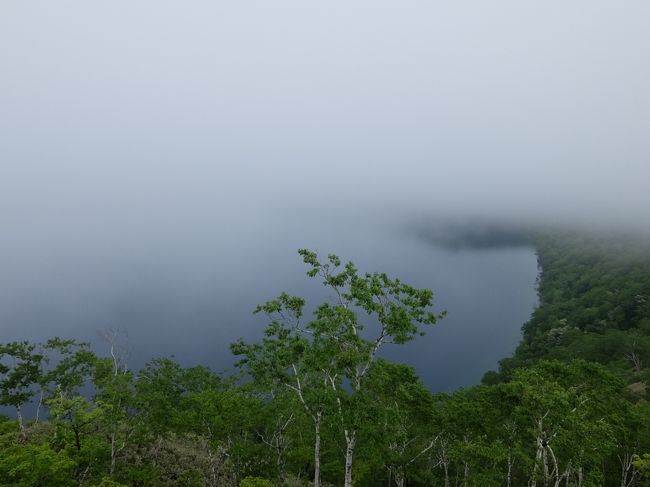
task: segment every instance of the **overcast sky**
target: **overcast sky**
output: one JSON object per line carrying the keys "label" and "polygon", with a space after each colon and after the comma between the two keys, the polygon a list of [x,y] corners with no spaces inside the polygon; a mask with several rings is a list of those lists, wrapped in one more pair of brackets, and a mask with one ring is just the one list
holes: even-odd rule
{"label": "overcast sky", "polygon": [[[279,290],[297,246],[314,246],[324,251],[350,250],[370,264],[387,262],[399,272],[400,243],[382,246],[375,229],[417,216],[515,218],[526,221],[616,223],[647,229],[650,216],[650,4],[647,0],[505,1],[195,1],[189,0],[33,1],[0,1],[0,323],[5,339],[32,336],[25,330],[53,333],[125,322],[205,327],[238,300],[244,303],[228,316],[252,309],[259,296],[245,294],[255,287],[266,298]],[[534,257],[529,252],[510,261],[503,289],[513,292],[534,283]],[[482,278],[450,257],[438,256],[442,284],[457,275],[463,291]],[[510,326],[515,331],[530,309],[532,298],[527,294]],[[412,261],[403,268],[418,269],[425,254],[411,249]],[[467,302],[460,293],[441,307]]]}
{"label": "overcast sky", "polygon": [[69,232],[80,223],[100,220],[112,230],[146,224],[154,234],[174,217],[193,229],[231,213],[256,214],[299,206],[304,210],[390,207],[394,209],[555,217],[629,219],[650,217],[650,28],[650,4],[646,1],[495,1],[491,2],[385,1],[320,2],[254,1],[7,1],[0,4],[0,211],[4,230]]}

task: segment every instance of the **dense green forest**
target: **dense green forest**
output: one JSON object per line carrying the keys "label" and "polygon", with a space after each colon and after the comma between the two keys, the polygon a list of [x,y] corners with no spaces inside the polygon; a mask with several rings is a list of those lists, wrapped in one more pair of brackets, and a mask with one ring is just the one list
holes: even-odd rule
{"label": "dense green forest", "polygon": [[512,357],[502,360],[499,370],[486,373],[482,384],[448,394],[429,392],[411,367],[381,359],[381,348],[411,341],[444,317],[429,290],[417,289],[381,273],[363,274],[334,255],[323,259],[308,250],[300,251],[310,277],[322,280],[333,300],[315,305],[285,293],[256,309],[269,320],[262,339],[256,343],[238,342],[231,345],[239,373],[227,377],[204,367],[183,367],[170,358],[154,359],[139,372],[128,369],[118,333],[106,333],[107,356],[96,356],[86,344],[56,338],[42,344],[16,342],[0,345],[0,404],[13,409],[12,416],[0,420],[0,485],[13,486],[328,486],[570,486],[650,486],[650,411],[646,389],[650,359],[650,254],[640,241],[573,233],[533,236],[540,264],[539,305],[523,328],[523,340]]}

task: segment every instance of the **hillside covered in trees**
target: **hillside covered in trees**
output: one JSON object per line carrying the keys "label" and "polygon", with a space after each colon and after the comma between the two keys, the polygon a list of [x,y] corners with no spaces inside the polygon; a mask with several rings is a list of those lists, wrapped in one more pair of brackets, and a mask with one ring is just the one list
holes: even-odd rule
{"label": "hillside covered in trees", "polygon": [[0,345],[0,404],[13,409],[12,417],[0,418],[0,486],[65,486],[327,486],[565,486],[650,486],[650,408],[646,386],[650,375],[650,253],[641,242],[574,233],[534,236],[540,266],[539,305],[523,328],[523,340],[512,357],[502,360],[499,370],[486,373],[482,384],[448,394],[429,392],[411,367],[382,359],[381,348],[409,342],[444,317],[430,291],[415,288],[381,273],[363,274],[334,255],[324,259],[309,251],[300,251],[310,277],[322,280],[333,300],[315,305],[284,293],[256,309],[269,319],[263,337],[257,344],[240,341],[231,345],[240,375],[222,376],[204,367],[185,368],[169,358],[154,359],[140,371],[128,370],[118,334],[106,334],[109,352],[104,358],[93,354],[87,344],[57,338],[41,344],[17,342]]}

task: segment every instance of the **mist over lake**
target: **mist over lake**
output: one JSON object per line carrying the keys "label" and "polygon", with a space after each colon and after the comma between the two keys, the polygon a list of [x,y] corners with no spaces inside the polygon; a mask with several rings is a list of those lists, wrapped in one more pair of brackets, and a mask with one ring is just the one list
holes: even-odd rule
{"label": "mist over lake", "polygon": [[40,340],[56,335],[92,341],[101,352],[97,330],[126,328],[134,369],[152,357],[174,354],[184,364],[204,363],[221,370],[234,363],[227,346],[236,338],[257,339],[266,322],[252,313],[255,305],[284,291],[322,300],[320,284],[308,280],[296,250],[305,247],[353,260],[362,271],[385,271],[414,285],[434,289],[437,309],[450,313],[423,338],[386,354],[412,364],[433,389],[448,389],[476,382],[483,372],[512,351],[535,303],[535,250],[508,235],[497,245],[461,245],[442,228],[435,237],[447,247],[437,247],[403,225],[435,214],[451,222],[500,221],[531,225],[579,225],[647,231],[650,218],[649,166],[650,142],[648,2],[632,1],[627,7],[586,1],[529,5],[509,0],[499,4],[419,3],[406,6],[384,1],[310,5],[294,1],[239,3],[197,2],[191,6],[150,0],[101,4],[66,0],[32,7],[27,2],[4,2],[0,13],[0,127],[0,328],[3,340]]}
{"label": "mist over lake", "polygon": [[369,487],[490,486],[641,486],[650,478],[650,1],[617,2],[497,0],[493,2],[248,0],[244,2],[132,0],[0,1],[0,485],[39,486]]}
{"label": "mist over lake", "polygon": [[[319,280],[305,276],[306,268],[295,250],[306,247],[354,261],[362,272],[382,271],[413,285],[435,290],[435,311],[448,310],[448,316],[428,329],[427,335],[403,346],[388,346],[384,356],[413,365],[433,390],[448,390],[476,383],[484,372],[496,366],[496,361],[512,352],[520,337],[520,327],[528,318],[536,300],[535,281],[537,270],[533,248],[522,245],[513,246],[454,248],[438,246],[414,233],[391,226],[379,227],[331,222],[279,221],[267,226],[229,234],[225,228],[213,241],[182,249],[161,243],[147,255],[97,254],[95,250],[75,247],[68,253],[49,260],[46,255],[16,253],[12,261],[5,259],[0,307],[3,340],[43,341],[55,335],[90,341],[100,354],[108,353],[108,345],[101,340],[99,332],[115,328],[127,333],[130,366],[137,369],[151,358],[172,355],[184,365],[204,364],[218,370],[232,369],[235,358],[229,353],[229,344],[241,336],[248,340],[260,340],[267,317],[251,313],[255,306],[284,291],[307,298],[307,310],[332,297],[325,293]],[[30,272],[27,258],[43,262]]]}

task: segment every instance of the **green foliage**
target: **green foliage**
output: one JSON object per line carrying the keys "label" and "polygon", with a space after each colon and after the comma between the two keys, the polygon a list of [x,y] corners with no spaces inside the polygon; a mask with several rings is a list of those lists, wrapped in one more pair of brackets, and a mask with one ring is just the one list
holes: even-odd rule
{"label": "green foliage", "polygon": [[51,427],[42,425],[27,427],[24,435],[18,435],[18,426],[13,422],[1,422],[0,428],[0,485],[27,487],[38,487],[42,486],[65,487],[77,485],[74,481],[74,474],[75,462],[65,451],[57,449],[50,444],[53,432]]}
{"label": "green foliage", "polygon": [[[266,386],[266,393],[275,397],[281,389],[294,391],[306,414],[312,418],[315,428],[314,449],[315,463],[319,463],[319,447],[322,421],[338,425],[339,434],[346,442],[346,485],[350,484],[350,467],[355,447],[369,431],[363,428],[371,416],[369,406],[375,402],[367,383],[377,363],[379,349],[386,343],[403,344],[424,333],[421,327],[433,324],[445,314],[436,314],[430,309],[433,303],[433,293],[426,289],[417,289],[382,273],[360,274],[352,262],[344,264],[338,256],[330,254],[322,263],[315,252],[303,249],[299,253],[309,268],[307,276],[321,278],[324,285],[334,296],[333,300],[319,303],[313,311],[313,318],[303,323],[305,300],[283,293],[277,298],[257,307],[256,312],[264,312],[270,319],[262,342],[250,344],[240,341],[232,345],[232,352],[243,357],[238,363],[258,384]],[[314,474],[317,484],[319,472]]]}
{"label": "green foliage", "polygon": [[95,487],[128,487],[124,484],[120,483],[113,480],[108,477],[104,477]]}
{"label": "green foliage", "polygon": [[258,477],[252,477],[250,476],[243,479],[240,483],[240,487],[274,487],[273,483],[266,479]]}
{"label": "green foliage", "polygon": [[73,474],[74,462],[63,452],[56,452],[45,444],[36,445],[28,444],[26,445],[17,445],[4,450],[0,463],[0,475],[3,485],[13,485],[22,487],[47,485],[54,487],[74,486]]}
{"label": "green foliage", "polygon": [[[109,359],[93,356],[86,344],[56,338],[41,344],[14,342],[0,345],[0,404],[14,408],[18,421],[0,416],[0,486],[172,487],[306,485],[315,475],[317,437],[321,485],[340,485],[344,476],[346,452],[353,446],[354,486],[397,485],[517,486],[522,485],[642,486],[650,483],[650,407],[645,386],[650,378],[650,260],[642,246],[570,235],[557,237],[536,236],[542,274],[539,284],[540,304],[524,328],[524,338],[513,357],[502,360],[500,371],[487,373],[482,384],[448,394],[429,392],[411,367],[381,359],[380,348],[386,343],[402,344],[413,339],[445,314],[432,312],[432,291],[415,289],[382,273],[364,274],[332,254],[322,261],[313,251],[300,250],[309,276],[321,279],[333,298],[308,309],[305,299],[283,293],[255,309],[270,318],[262,339],[257,343],[236,342],[231,347],[247,377],[221,377],[205,367],[185,367],[168,358],[154,359],[138,372],[129,370],[114,347]],[[47,412],[47,421],[23,417],[26,404],[36,403]]]}
{"label": "green foliage", "polygon": [[542,358],[568,360],[579,358],[600,363],[618,371],[631,382],[648,380],[646,367],[650,362],[650,247],[640,239],[609,238],[584,234],[568,233],[561,235],[536,235],[535,241],[541,273],[539,281],[540,304],[523,328],[524,336],[514,356],[501,362],[501,371],[507,375],[514,368],[529,364]]}
{"label": "green foliage", "polygon": [[39,379],[40,366],[44,356],[36,352],[36,345],[28,342],[12,342],[0,345],[0,405],[14,407],[20,416],[20,408],[32,398],[36,392],[35,386]]}

